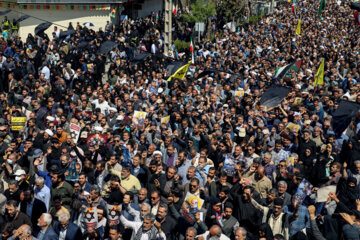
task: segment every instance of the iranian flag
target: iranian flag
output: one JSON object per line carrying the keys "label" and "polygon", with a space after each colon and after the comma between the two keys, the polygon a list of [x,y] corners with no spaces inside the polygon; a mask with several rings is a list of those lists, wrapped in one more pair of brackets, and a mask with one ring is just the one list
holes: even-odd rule
{"label": "iranian flag", "polygon": [[279,80],[283,78],[289,70],[295,70],[293,71],[298,72],[300,69],[302,62],[302,60],[300,60],[294,63],[289,64],[276,70],[275,75],[275,77],[279,79]]}
{"label": "iranian flag", "polygon": [[176,13],[176,8],[174,3],[172,3],[173,7],[172,13],[175,15]]}
{"label": "iranian flag", "polygon": [[355,19],[359,26],[360,24],[360,15],[358,11],[356,11],[358,10],[354,11],[354,17]]}
{"label": "iranian flag", "polygon": [[189,40],[191,41],[190,44],[190,49],[189,49],[192,55],[192,64],[194,64],[194,50],[192,38]]}

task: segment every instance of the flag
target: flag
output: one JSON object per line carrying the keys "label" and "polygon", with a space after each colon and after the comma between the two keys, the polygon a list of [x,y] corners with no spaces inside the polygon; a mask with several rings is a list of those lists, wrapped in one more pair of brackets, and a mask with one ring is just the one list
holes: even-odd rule
{"label": "flag", "polygon": [[194,49],[192,39],[191,37],[190,42],[190,51],[192,55],[192,58],[191,63],[194,64]]}
{"label": "flag", "polygon": [[299,18],[299,19],[296,30],[296,34],[299,35],[301,34],[301,18]]}
{"label": "flag", "polygon": [[360,15],[358,11],[356,9],[354,12],[354,16],[355,20],[358,24],[359,26],[360,24]]}
{"label": "flag", "polygon": [[175,15],[177,11],[176,10],[175,4],[173,2],[172,4],[173,8],[172,13]]}
{"label": "flag", "polygon": [[353,102],[349,101],[341,100],[338,107],[334,113],[333,116],[331,124],[336,136],[340,138],[341,135],[347,128],[351,122],[356,116],[360,110],[360,104]]}
{"label": "flag", "polygon": [[292,8],[292,12],[294,15],[295,16],[296,15],[295,10],[295,5],[293,5]]}
{"label": "flag", "polygon": [[272,85],[272,86],[268,88],[268,89],[262,96],[260,100],[260,103],[270,108],[275,107],[280,104],[281,104],[282,100],[287,96],[291,89],[290,88],[278,85]]}
{"label": "flag", "polygon": [[321,0],[319,8],[319,12],[318,13],[320,18],[322,19],[322,18],[321,14],[323,9],[324,9],[326,5],[325,0]]}
{"label": "flag", "polygon": [[279,79],[282,79],[286,74],[289,70],[295,70],[293,71],[298,72],[300,69],[302,62],[302,60],[299,60],[299,61],[287,65],[278,69],[276,69],[275,73],[275,77]]}
{"label": "flag", "polygon": [[156,14],[156,19],[159,19],[159,16],[157,11]]}
{"label": "flag", "polygon": [[173,78],[182,79],[184,78],[187,72],[191,62],[192,61],[188,62],[189,63],[179,68],[174,74],[169,77],[167,81],[171,81]]}
{"label": "flag", "polygon": [[319,68],[315,77],[314,86],[314,87],[318,85],[323,85],[324,83],[324,63],[325,59],[323,58]]}

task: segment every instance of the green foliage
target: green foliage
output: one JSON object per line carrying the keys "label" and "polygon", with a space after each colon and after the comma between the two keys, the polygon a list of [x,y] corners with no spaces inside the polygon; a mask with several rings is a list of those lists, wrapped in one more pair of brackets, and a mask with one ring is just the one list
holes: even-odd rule
{"label": "green foliage", "polygon": [[246,2],[242,0],[221,0],[217,6],[216,10],[218,15],[225,17],[226,21],[229,22],[233,21],[237,22],[245,13],[245,4]]}
{"label": "green foliage", "polygon": [[186,21],[191,23],[200,22],[205,22],[210,16],[214,16],[216,12],[215,6],[213,2],[212,1],[196,0],[196,2],[191,4],[190,7],[191,13],[189,14],[184,14],[182,15],[185,20]]}
{"label": "green foliage", "polygon": [[177,39],[177,40],[174,41],[175,49],[176,47],[177,51],[179,51],[183,49],[188,49],[190,46],[190,42],[182,41]]}

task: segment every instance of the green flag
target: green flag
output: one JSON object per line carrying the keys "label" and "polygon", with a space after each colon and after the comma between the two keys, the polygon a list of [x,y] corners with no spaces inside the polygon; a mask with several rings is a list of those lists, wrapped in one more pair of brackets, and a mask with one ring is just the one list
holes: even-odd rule
{"label": "green flag", "polygon": [[322,18],[321,14],[323,9],[324,9],[326,5],[325,0],[321,0],[319,8],[319,12],[318,13],[320,18],[322,19]]}

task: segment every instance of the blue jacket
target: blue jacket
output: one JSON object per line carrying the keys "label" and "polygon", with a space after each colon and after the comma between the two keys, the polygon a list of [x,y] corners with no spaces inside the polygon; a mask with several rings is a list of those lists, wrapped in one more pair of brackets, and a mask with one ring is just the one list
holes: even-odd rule
{"label": "blue jacket", "polygon": [[[69,222],[66,233],[65,240],[78,240],[82,239],[82,233],[80,228],[74,224],[70,222]],[[55,233],[59,235],[60,234],[61,226],[59,222],[56,222],[54,226]]]}
{"label": "blue jacket", "polygon": [[[46,230],[42,239],[45,240],[58,240],[59,238],[58,234],[55,232],[53,228],[49,226]],[[37,235],[38,238],[39,236],[40,231]]]}

